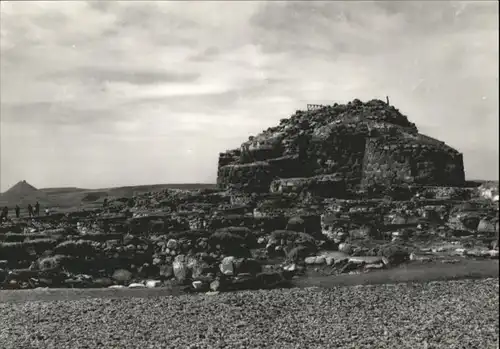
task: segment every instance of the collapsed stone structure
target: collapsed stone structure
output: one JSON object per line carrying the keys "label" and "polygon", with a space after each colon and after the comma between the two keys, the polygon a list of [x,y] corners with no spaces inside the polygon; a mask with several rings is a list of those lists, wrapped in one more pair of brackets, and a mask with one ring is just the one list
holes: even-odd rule
{"label": "collapsed stone structure", "polygon": [[[220,154],[217,181],[220,189],[188,190],[171,189],[124,198],[110,199],[106,207],[89,211],[52,214],[46,217],[13,219],[0,225],[0,288],[57,287],[105,287],[117,284],[141,285],[136,281],[154,279],[153,286],[172,279],[192,285],[198,290],[244,288],[277,285],[282,281],[284,272],[304,272],[305,265],[326,268],[326,273],[343,273],[355,270],[368,271],[415,259],[431,242],[448,246],[449,252],[480,258],[498,258],[498,184],[469,186],[465,183],[462,154],[441,142],[419,134],[416,126],[394,108],[381,101],[375,100],[365,103],[356,100],[346,105],[337,105],[297,112],[290,118],[243,143],[240,148]],[[281,258],[282,264],[268,264],[269,259]]]}
{"label": "collapsed stone structure", "polygon": [[288,119],[283,119],[278,126],[272,127],[243,143],[240,148],[220,153],[217,183],[223,189],[235,189],[250,192],[278,192],[306,186],[315,187],[320,195],[332,197],[341,197],[350,191],[377,186],[410,185],[443,186],[463,186],[465,180],[462,154],[442,142],[419,133],[417,127],[395,108],[380,100],[374,100],[364,103],[357,99],[345,105],[334,105],[308,111],[298,111]]}

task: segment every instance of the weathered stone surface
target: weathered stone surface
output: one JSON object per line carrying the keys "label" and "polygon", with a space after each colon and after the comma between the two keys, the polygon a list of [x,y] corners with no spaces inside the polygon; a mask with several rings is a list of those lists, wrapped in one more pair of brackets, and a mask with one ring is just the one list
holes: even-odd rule
{"label": "weathered stone surface", "polygon": [[185,281],[188,276],[187,258],[183,255],[178,255],[175,259],[173,263],[173,272],[176,279],[181,282]]}
{"label": "weathered stone surface", "polygon": [[113,279],[116,281],[124,283],[130,280],[132,276],[132,274],[130,271],[122,269],[118,270],[116,270],[113,274]]}
{"label": "weathered stone surface", "polygon": [[229,256],[230,257],[225,257],[222,261],[219,268],[222,273],[227,276],[231,276],[235,274],[235,270],[234,263],[235,257]]}
{"label": "weathered stone surface", "polygon": [[156,288],[161,286],[161,281],[159,280],[148,280],[145,282],[145,286],[148,288]]}
{"label": "weathered stone surface", "polygon": [[499,223],[498,219],[486,219],[484,218],[479,221],[477,228],[478,233],[494,234],[499,232]]}
{"label": "weathered stone surface", "polygon": [[146,288],[146,285],[145,285],[141,283],[132,283],[127,287],[134,289],[142,288]]}
{"label": "weathered stone surface", "polygon": [[352,245],[348,243],[341,243],[339,246],[339,252],[342,252],[348,254],[352,253],[353,249]]}
{"label": "weathered stone surface", "polygon": [[326,263],[326,260],[324,256],[313,256],[305,258],[304,262],[309,265],[321,265]]}
{"label": "weathered stone surface", "polygon": [[[370,187],[379,185],[387,187],[396,184],[416,184],[423,185],[460,186],[465,183],[462,154],[435,139],[418,133],[418,128],[396,109],[379,100],[374,100],[364,103],[356,100],[345,105],[334,105],[311,111],[298,111],[288,119],[283,120],[280,125],[269,129],[243,143],[240,150],[221,153],[219,161],[218,183],[221,188],[237,187],[243,190],[250,190],[254,192],[299,192],[305,189],[315,191],[323,195],[338,197],[346,196],[346,189],[355,185]],[[328,174],[326,181],[317,180]]]}

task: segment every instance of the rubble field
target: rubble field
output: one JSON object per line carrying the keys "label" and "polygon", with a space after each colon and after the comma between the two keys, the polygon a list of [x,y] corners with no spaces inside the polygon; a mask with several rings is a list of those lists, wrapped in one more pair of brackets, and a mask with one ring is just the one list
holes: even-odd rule
{"label": "rubble field", "polygon": [[304,280],[327,278],[340,280],[346,275],[376,275],[387,270],[415,265],[431,272],[427,265],[450,265],[458,268],[468,261],[490,260],[492,270],[497,267],[499,222],[498,207],[498,182],[483,183],[466,181],[461,153],[442,142],[419,133],[417,127],[395,108],[377,100],[366,102],[355,100],[345,105],[326,106],[312,111],[300,111],[242,144],[240,148],[219,155],[217,188],[192,190],[168,189],[126,197],[111,197],[98,208],[51,214],[38,217],[10,218],[0,224],[0,287],[4,290],[19,290],[47,288],[92,288],[131,289],[152,288],[179,289],[183,292],[217,292],[288,287]]}

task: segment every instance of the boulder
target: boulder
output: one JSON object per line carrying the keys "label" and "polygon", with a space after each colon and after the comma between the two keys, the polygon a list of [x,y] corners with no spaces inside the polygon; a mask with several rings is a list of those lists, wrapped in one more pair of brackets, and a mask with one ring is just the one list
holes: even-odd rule
{"label": "boulder", "polygon": [[391,233],[393,239],[403,241],[407,240],[409,238],[410,234],[408,230],[401,230],[397,231]]}
{"label": "boulder", "polygon": [[123,285],[122,285],[112,285],[107,288],[112,289],[123,289],[127,287]]}
{"label": "boulder", "polygon": [[143,288],[147,288],[145,287],[147,286],[142,283],[132,283],[130,284],[129,284],[128,288],[136,289],[141,288],[141,289]]}
{"label": "boulder", "polygon": [[220,281],[221,280],[215,280],[211,282],[209,287],[211,291],[216,292],[221,291],[222,285]]}
{"label": "boulder", "polygon": [[220,270],[224,275],[229,276],[235,275],[235,270],[234,265],[235,257],[230,256],[224,258],[219,266]]}
{"label": "boulder", "polygon": [[159,280],[148,280],[145,282],[145,286],[148,288],[156,288],[161,286],[161,281]]}
{"label": "boulder", "polygon": [[[101,288],[108,287],[112,285],[113,285],[113,280],[109,279],[111,278],[104,277],[102,278],[97,278],[93,280],[93,286],[91,287]],[[52,284],[52,280],[45,279],[41,279],[39,280],[45,284],[50,285]]]}
{"label": "boulder", "polygon": [[432,261],[432,258],[426,255],[420,255],[415,253],[411,253],[409,257],[409,260],[412,261],[424,262],[428,262]]}
{"label": "boulder", "polygon": [[348,260],[349,262],[356,263],[360,263],[373,264],[382,263],[382,257],[380,256],[358,256],[354,257],[349,257]]}
{"label": "boulder", "polygon": [[244,237],[232,232],[228,231],[217,231],[210,236],[209,240],[209,244],[212,248],[216,248],[225,253],[230,253],[238,257],[249,257],[251,254],[247,246],[245,246],[245,241]]}
{"label": "boulder", "polygon": [[352,239],[360,239],[375,238],[378,236],[378,232],[376,228],[371,226],[365,225],[358,228],[352,229],[349,232],[349,237]]}
{"label": "boulder", "polygon": [[385,268],[385,267],[384,263],[380,262],[378,263],[367,264],[363,267],[367,270],[379,270]]}
{"label": "boulder", "polygon": [[287,251],[286,256],[288,260],[296,262],[303,260],[311,253],[310,249],[305,246],[297,246]]}
{"label": "boulder", "polygon": [[314,256],[310,257],[305,258],[304,262],[308,265],[312,265],[316,263],[316,257]]}
{"label": "boulder", "polygon": [[492,235],[493,234],[498,233],[498,220],[486,219],[484,218],[479,221],[477,228],[477,232],[481,234],[488,234]]}
{"label": "boulder", "polygon": [[305,220],[300,217],[293,217],[288,220],[285,230],[286,229],[287,230],[299,232],[305,232]]}
{"label": "boulder", "polygon": [[344,274],[345,273],[349,273],[355,270],[358,270],[366,263],[362,262],[361,263],[349,261],[347,263],[343,265],[340,271],[340,273]]}
{"label": "boulder", "polygon": [[342,243],[340,244],[339,245],[339,251],[347,254],[351,254],[353,251],[353,246],[350,244],[346,243]]}
{"label": "boulder", "polygon": [[315,248],[316,244],[316,240],[311,235],[304,233],[287,230],[277,230],[272,232],[269,239],[268,244],[277,245],[286,245],[290,242],[296,246],[305,246],[311,248]]}
{"label": "boulder", "polygon": [[169,239],[166,245],[167,248],[171,250],[174,250],[178,248],[178,244],[177,240],[173,239]]}
{"label": "boulder", "polygon": [[132,274],[130,271],[123,269],[119,269],[115,271],[114,272],[112,278],[116,281],[121,283],[125,283],[131,279],[132,278]]}
{"label": "boulder", "polygon": [[326,263],[326,260],[324,256],[312,256],[314,257],[309,257],[305,258],[305,263],[308,265],[321,265]]}
{"label": "boulder", "polygon": [[173,270],[173,266],[167,265],[161,265],[160,268],[159,274],[161,278],[166,279],[167,279],[171,278],[174,274]]}
{"label": "boulder", "polygon": [[262,267],[261,263],[256,260],[252,258],[240,258],[233,260],[233,262],[234,270],[237,275],[244,274],[255,275],[261,272],[262,271]]}
{"label": "boulder", "polygon": [[183,282],[187,279],[188,275],[187,259],[185,255],[179,255],[175,257],[172,267],[173,267],[173,273],[175,277],[179,282]]}
{"label": "boulder", "polygon": [[382,257],[385,257],[390,265],[397,265],[409,261],[410,254],[406,247],[396,244],[388,244],[380,247],[378,255]]}
{"label": "boulder", "polygon": [[69,240],[63,242],[56,246],[54,250],[57,254],[66,255],[77,257],[93,257],[96,253],[96,245],[91,242],[93,241],[83,240]]}
{"label": "boulder", "polygon": [[485,249],[480,249],[474,248],[476,249],[471,249],[465,250],[465,252],[464,254],[469,257],[481,258],[490,257],[491,255],[489,250]]}
{"label": "boulder", "polygon": [[210,264],[203,260],[196,260],[196,262],[193,261],[190,265],[192,276],[193,279],[197,279],[206,275],[212,271],[213,271],[213,267]]}
{"label": "boulder", "polygon": [[203,291],[209,288],[209,285],[206,283],[200,280],[196,280],[198,281],[193,281],[192,284],[193,289],[197,291]]}

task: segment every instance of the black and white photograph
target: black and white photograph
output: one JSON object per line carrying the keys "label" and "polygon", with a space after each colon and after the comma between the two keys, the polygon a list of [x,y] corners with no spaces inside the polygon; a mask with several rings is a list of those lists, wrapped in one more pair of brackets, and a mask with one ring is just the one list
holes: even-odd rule
{"label": "black and white photograph", "polygon": [[291,1],[225,1],[1,0],[0,5],[0,349],[499,349],[499,2],[495,0]]}

